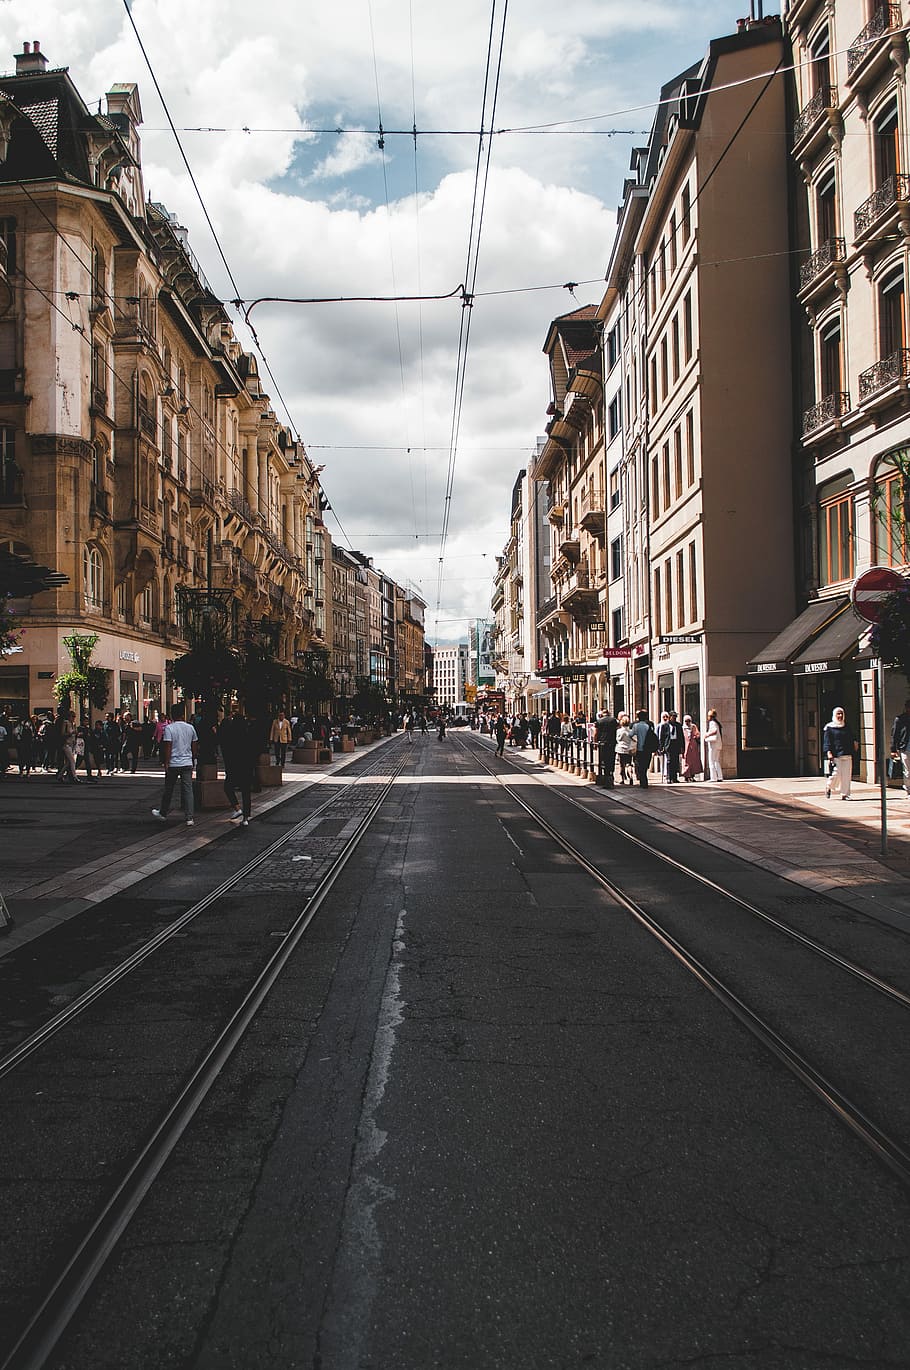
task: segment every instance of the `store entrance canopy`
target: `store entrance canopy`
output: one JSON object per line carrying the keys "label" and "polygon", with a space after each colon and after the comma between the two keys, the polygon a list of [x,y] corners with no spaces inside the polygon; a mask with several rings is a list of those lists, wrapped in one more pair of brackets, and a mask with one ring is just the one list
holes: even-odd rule
{"label": "store entrance canopy", "polygon": [[848,608],[827,625],[816,639],[794,659],[792,668],[794,675],[824,674],[839,671],[845,661],[850,661],[858,654],[860,637],[866,634],[869,625],[858,617],[853,610]]}
{"label": "store entrance canopy", "polygon": [[747,670],[749,675],[783,674],[788,672],[795,657],[834,619],[843,612],[849,602],[845,595],[831,599],[814,601],[747,664]]}

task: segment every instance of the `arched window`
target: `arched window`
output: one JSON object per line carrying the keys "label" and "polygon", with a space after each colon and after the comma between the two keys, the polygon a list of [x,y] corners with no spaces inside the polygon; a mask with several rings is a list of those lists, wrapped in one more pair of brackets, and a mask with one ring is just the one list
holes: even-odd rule
{"label": "arched window", "polygon": [[139,618],[146,623],[151,623],[154,617],[154,592],[153,583],[150,582],[143,590],[140,595],[138,608],[139,614]]}
{"label": "arched window", "polygon": [[83,588],[86,608],[96,610],[102,610],[104,602],[104,574],[102,556],[96,547],[86,546],[83,552]]}
{"label": "arched window", "polygon": [[878,289],[878,313],[880,357],[884,359],[892,356],[906,346],[905,309],[905,289],[903,265],[894,272],[889,273]]}
{"label": "arched window", "polygon": [[898,115],[896,101],[892,101],[876,119],[874,125],[876,186],[881,187],[901,171],[899,141]]}
{"label": "arched window", "polygon": [[910,563],[910,448],[902,448],[884,458],[877,469],[872,502],[874,527],[875,560],[880,565],[901,566]]}
{"label": "arched window", "polygon": [[810,54],[810,64],[812,95],[822,91],[827,95],[830,85],[830,35],[826,26],[816,37],[811,45]]}

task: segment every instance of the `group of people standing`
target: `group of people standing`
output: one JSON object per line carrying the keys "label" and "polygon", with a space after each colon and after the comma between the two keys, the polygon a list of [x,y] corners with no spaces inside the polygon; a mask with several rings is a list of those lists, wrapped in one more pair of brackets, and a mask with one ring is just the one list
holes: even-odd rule
{"label": "group of people standing", "polygon": [[616,763],[619,763],[619,783],[647,787],[653,759],[659,756],[661,775],[665,783],[693,782],[704,774],[711,781],[723,781],[722,757],[723,729],[715,709],[709,709],[704,737],[691,716],[686,713],[681,723],[675,710],[664,711],[656,729],[645,709],[638,710],[634,723],[629,714],[622,712],[616,718],[607,708],[598,712],[593,725],[588,725],[583,713],[572,716],[555,712],[546,719],[544,730],[550,739],[591,739],[598,747],[599,770],[608,788],[615,783]]}

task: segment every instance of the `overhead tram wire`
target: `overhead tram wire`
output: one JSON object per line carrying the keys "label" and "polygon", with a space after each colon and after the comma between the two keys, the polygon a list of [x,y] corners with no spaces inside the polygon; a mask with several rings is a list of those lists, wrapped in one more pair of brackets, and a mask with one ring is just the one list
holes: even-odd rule
{"label": "overhead tram wire", "polygon": [[[409,20],[409,48],[411,79],[413,138],[415,245],[418,294],[422,293],[422,266],[420,244],[420,199],[416,94],[416,83],[414,49],[413,0],[409,0],[408,8]],[[419,389],[421,424],[421,435],[423,442],[423,516],[425,524],[429,522],[428,463],[426,453],[426,397],[425,378],[422,304],[418,304],[418,333]]]}
{"label": "overhead tram wire", "polygon": [[[241,292],[228,261],[185,152],[162,90],[133,17],[130,0],[123,0],[124,9],[147,67],[193,188],[236,297],[240,297]],[[288,406],[279,387],[254,328],[246,318],[246,323],[263,364],[285,413],[289,426],[299,438],[300,431],[294,423]]]}
{"label": "overhead tram wire", "polygon": [[[465,276],[467,293],[460,331],[451,433],[451,443],[446,482],[437,581],[437,610],[441,601],[444,576],[445,554],[453,491],[470,334],[473,299],[471,292],[476,284],[492,143],[487,137],[487,153],[484,165],[483,187],[478,215],[478,195],[481,161],[484,149],[483,129],[485,125],[496,14],[496,0],[493,0],[485,75],[480,134],[478,146]],[[506,23],[508,15],[508,0],[504,0],[500,38],[490,112],[491,127],[495,117],[502,63]],[[475,219],[477,224],[476,239],[474,235]]]}

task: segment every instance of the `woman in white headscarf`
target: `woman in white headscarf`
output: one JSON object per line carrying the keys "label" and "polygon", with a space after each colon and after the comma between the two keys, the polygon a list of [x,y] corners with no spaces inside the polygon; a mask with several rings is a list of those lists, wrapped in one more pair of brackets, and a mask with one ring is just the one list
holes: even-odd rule
{"label": "woman in white headscarf", "polygon": [[826,764],[826,797],[830,798],[834,791],[839,790],[842,800],[850,799],[853,758],[858,749],[858,745],[846,720],[844,708],[838,706],[833,709],[831,720],[824,729],[822,748]]}

